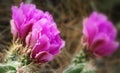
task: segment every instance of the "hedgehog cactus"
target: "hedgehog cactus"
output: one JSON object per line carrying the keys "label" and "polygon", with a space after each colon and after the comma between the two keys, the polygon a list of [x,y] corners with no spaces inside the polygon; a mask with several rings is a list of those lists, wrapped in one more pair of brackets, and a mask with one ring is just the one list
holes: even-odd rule
{"label": "hedgehog cactus", "polygon": [[[13,43],[12,43],[10,48],[9,46],[9,51],[7,51],[7,54],[5,58],[5,63],[4,65],[0,65],[0,68],[4,68],[2,69],[0,70],[4,71],[1,73],[11,73],[15,72],[20,73],[30,73],[29,70],[30,70],[29,67],[31,66],[35,66],[35,64],[39,64],[47,62],[53,60],[54,56],[60,53],[61,48],[63,48],[65,44],[65,42],[61,39],[60,34],[60,32],[57,27],[52,16],[49,12],[44,12],[41,10],[37,9],[35,5],[33,4],[26,4],[22,3],[21,2],[20,7],[14,6],[12,6],[12,19],[10,20],[11,28],[11,33],[13,34],[14,40],[13,38]],[[9,68],[8,71],[6,68]],[[4,69],[5,67],[5,70],[2,70]]]}

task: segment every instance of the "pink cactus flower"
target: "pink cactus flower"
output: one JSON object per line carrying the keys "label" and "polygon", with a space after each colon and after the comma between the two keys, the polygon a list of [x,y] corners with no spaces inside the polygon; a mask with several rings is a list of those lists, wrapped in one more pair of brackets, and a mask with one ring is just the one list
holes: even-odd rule
{"label": "pink cactus flower", "polygon": [[36,9],[36,6],[32,4],[26,4],[22,3],[21,2],[20,7],[14,6],[12,6],[12,18],[10,22],[11,24],[11,31],[14,37],[17,37],[22,40],[25,39],[26,35],[30,32],[28,31],[31,31],[31,28],[34,22],[38,21],[42,16],[43,18],[43,13],[44,15],[43,11]]}
{"label": "pink cactus flower", "polygon": [[117,31],[115,27],[113,26],[112,22],[108,20],[106,16],[102,14],[97,12],[93,12],[89,17],[84,19],[83,22],[83,29],[84,41],[83,43],[87,45],[87,49],[90,53],[91,52],[96,56],[108,56],[114,53],[117,49],[119,44],[117,44],[119,43],[115,41],[117,33]]}
{"label": "pink cactus flower", "polygon": [[30,51],[31,48],[31,51],[30,58],[34,61],[38,63],[44,62],[51,61],[55,55],[59,53],[62,47],[63,48],[65,44],[65,42],[61,39],[60,34],[60,32],[57,27],[55,22],[54,22],[53,18],[51,14],[48,13],[50,12],[43,12],[42,10],[36,9],[36,6],[32,4],[27,4],[21,3],[19,8],[15,6],[12,7],[12,14],[11,27],[11,31],[14,37],[16,37],[20,39],[21,40],[25,40],[26,42],[26,47],[27,45]]}
{"label": "pink cactus flower", "polygon": [[63,48],[65,44],[65,42],[61,39],[59,33],[60,35],[60,33],[57,27],[55,22],[54,21],[52,16],[47,12],[45,12],[42,18],[35,22],[32,27],[31,32],[27,35],[26,39],[26,43],[30,49],[31,47],[32,49],[30,57],[31,55],[31,57],[34,61],[39,63],[44,62],[51,61],[53,59],[54,55],[58,54],[60,52],[61,48]]}

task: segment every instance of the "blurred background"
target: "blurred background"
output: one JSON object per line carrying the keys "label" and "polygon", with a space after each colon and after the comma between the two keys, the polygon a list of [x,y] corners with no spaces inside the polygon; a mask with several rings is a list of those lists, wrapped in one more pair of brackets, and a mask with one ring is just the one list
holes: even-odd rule
{"label": "blurred background", "polygon": [[[54,60],[50,62],[43,65],[40,65],[36,73],[60,73],[70,64],[71,64],[72,59],[82,48],[81,44],[82,28],[82,20],[87,16],[93,11],[98,11],[107,15],[108,17],[114,24],[117,27],[118,31],[118,36],[117,40],[120,41],[120,0],[0,0],[0,51],[1,53],[5,48],[6,50],[8,46],[11,42],[12,36],[10,32],[10,24],[9,22],[11,18],[11,6],[15,5],[19,6],[19,5],[21,2],[30,3],[36,4],[36,7],[45,11],[49,11],[53,16],[61,33],[62,38],[66,41],[66,45],[65,47],[60,54],[61,55],[57,55]],[[119,73],[120,69],[120,50],[117,51],[117,52],[110,57],[102,60],[96,61],[97,71],[96,73]],[[2,60],[2,55],[0,52],[0,59]]]}

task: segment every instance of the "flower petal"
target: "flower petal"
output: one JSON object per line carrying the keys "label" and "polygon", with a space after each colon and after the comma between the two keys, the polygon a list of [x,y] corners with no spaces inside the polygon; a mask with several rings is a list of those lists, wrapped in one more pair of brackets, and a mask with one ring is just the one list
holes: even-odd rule
{"label": "flower petal", "polygon": [[107,22],[104,22],[100,24],[99,24],[98,28],[99,26],[99,33],[105,33],[112,39],[110,40],[115,40],[117,34],[117,30],[116,29],[110,21],[105,21]]}
{"label": "flower petal", "polygon": [[89,43],[90,46],[94,38],[98,31],[98,29],[94,22],[88,21],[87,17],[86,19],[83,20],[83,33],[87,39]]}
{"label": "flower petal", "polygon": [[106,34],[102,33],[98,33],[100,34],[96,35],[91,45],[90,47],[89,45],[90,49],[89,50],[93,51],[97,48],[107,43],[105,42],[108,42],[109,38]]}
{"label": "flower petal", "polygon": [[97,23],[96,25],[100,24],[101,23],[106,21],[107,19],[107,17],[103,14],[96,12],[94,12],[90,15],[89,20],[92,21],[93,21]]}
{"label": "flower petal", "polygon": [[54,55],[59,53],[62,47],[63,48],[65,45],[65,41],[62,40],[59,35],[55,35],[57,36],[49,42],[51,42],[50,49],[48,49],[49,53],[53,54]]}
{"label": "flower petal", "polygon": [[30,32],[26,37],[25,43],[26,41],[27,46],[32,46],[30,45],[31,41],[30,42],[32,34]]}
{"label": "flower petal", "polygon": [[37,55],[36,54],[42,51],[44,51],[48,49],[49,49],[50,43],[49,44],[49,40],[46,36],[42,36],[40,40],[38,40],[38,41],[33,48],[32,51],[31,57],[33,58]]}
{"label": "flower petal", "polygon": [[36,8],[37,7],[33,4],[27,4],[21,3],[20,6],[20,8],[23,12],[27,18],[27,19],[31,19],[30,18],[34,12],[34,11]]}
{"label": "flower petal", "polygon": [[11,28],[11,32],[15,38],[16,36],[17,38],[17,32],[18,32],[16,28],[16,26],[14,22],[14,20],[10,20]]}
{"label": "flower petal", "polygon": [[25,14],[24,16],[23,11],[15,6],[13,6],[12,9],[12,17],[18,30],[19,30],[21,24],[22,25],[23,24],[25,19],[26,19]]}
{"label": "flower petal", "polygon": [[36,62],[41,63],[47,62],[52,60],[53,59],[53,55],[45,51],[41,51],[43,52],[39,52],[35,57]]}
{"label": "flower petal", "polygon": [[118,49],[119,43],[117,42],[108,41],[108,42],[95,50],[94,54],[100,56],[110,56],[112,54]]}
{"label": "flower petal", "polygon": [[[34,20],[32,20],[27,23],[23,25],[21,25],[20,32],[19,38],[20,37],[22,39],[24,39],[31,30],[32,26],[34,22]],[[23,31],[24,31],[24,32],[23,33]]]}

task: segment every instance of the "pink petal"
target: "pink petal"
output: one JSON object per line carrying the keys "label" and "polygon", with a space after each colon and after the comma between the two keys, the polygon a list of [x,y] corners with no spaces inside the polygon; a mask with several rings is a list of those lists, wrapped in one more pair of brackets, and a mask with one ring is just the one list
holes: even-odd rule
{"label": "pink petal", "polygon": [[61,44],[60,48],[63,48],[65,45],[65,41],[61,39]]}
{"label": "pink petal", "polygon": [[36,44],[34,43],[37,43],[37,41],[40,37],[41,39],[41,31],[40,31],[36,29],[34,29],[33,31],[32,29],[30,40],[29,39],[30,43],[29,41],[30,47],[32,47]]}
{"label": "pink petal", "polygon": [[17,33],[18,31],[14,22],[14,20],[10,20],[11,28],[11,32],[15,38],[16,36],[17,38]]}
{"label": "pink petal", "polygon": [[51,44],[53,45],[50,45],[49,53],[53,54],[54,55],[59,53],[60,52],[59,45]]}
{"label": "pink petal", "polygon": [[41,19],[43,17],[44,13],[42,10],[37,9],[33,11],[35,12],[31,14],[31,16],[32,18],[37,20],[37,21]]}
{"label": "pink petal", "polygon": [[34,26],[33,24],[32,30],[37,29],[39,31],[40,31],[44,28],[42,28],[45,23],[46,25],[47,20],[43,18],[39,20],[40,21],[35,22]]}
{"label": "pink petal", "polygon": [[60,32],[57,28],[56,24],[54,23],[53,22],[50,28],[50,33],[51,31],[54,36],[60,33]]}
{"label": "pink petal", "polygon": [[52,15],[48,12],[46,11],[44,15],[44,17],[48,19],[53,22],[54,22]]}
{"label": "pink petal", "polygon": [[103,56],[109,56],[115,52],[118,48],[119,44],[118,42],[108,41],[107,43],[103,45],[96,49],[94,53],[96,54],[94,55]]}
{"label": "pink petal", "polygon": [[15,6],[13,6],[12,9],[12,17],[15,23],[18,30],[19,30],[21,24],[22,25],[23,24],[26,18],[23,13],[23,11]]}
{"label": "pink petal", "polygon": [[110,21],[106,21],[106,22],[99,24],[98,28],[99,26],[99,33],[105,33],[112,39],[110,40],[115,40],[117,34],[117,30],[116,29]]}
{"label": "pink petal", "polygon": [[65,45],[65,41],[62,40],[59,35],[56,35],[55,39],[52,40],[51,43],[49,51],[48,49],[49,53],[50,53],[54,55],[59,53],[62,47],[63,48]]}
{"label": "pink petal", "polygon": [[[97,12],[94,12],[90,15],[89,20],[92,21],[99,23],[99,24],[106,21],[107,19],[107,17],[103,14],[101,14]],[[96,25],[98,25],[97,23]]]}
{"label": "pink petal", "polygon": [[26,41],[25,39],[27,46],[31,46],[30,44],[31,40],[30,42],[31,38],[31,35],[32,37],[31,31],[26,37]]}
{"label": "pink petal", "polygon": [[[20,32],[19,38],[20,37],[22,39],[24,39],[31,30],[32,28],[32,26],[34,22],[34,20],[31,20],[25,24],[21,25]],[[24,32],[23,33],[23,31],[24,31]]]}
{"label": "pink petal", "polygon": [[20,8],[26,16],[27,17],[30,19],[30,17],[34,12],[34,11],[36,8],[37,7],[33,4],[27,4],[21,3],[20,6]]}
{"label": "pink petal", "polygon": [[88,21],[88,19],[87,18],[83,20],[83,33],[87,39],[88,41],[88,43],[90,46],[94,38],[98,31],[98,29],[94,22]]}
{"label": "pink petal", "polygon": [[50,53],[54,55],[59,54],[59,53],[62,47],[63,48],[65,45],[65,41],[61,41],[61,44],[52,44],[50,45],[50,49],[48,50],[49,52]]}
{"label": "pink petal", "polygon": [[36,43],[32,50],[32,54],[31,55],[33,59],[36,55],[38,53],[42,51],[44,51],[48,49],[49,49],[50,43],[49,44],[49,40],[46,36],[42,36],[40,40],[38,40],[38,43]]}
{"label": "pink petal", "polygon": [[53,55],[45,51],[41,51],[43,52],[39,52],[35,57],[36,62],[40,63],[43,62],[47,62],[52,60],[53,59]]}
{"label": "pink petal", "polygon": [[97,34],[93,40],[92,44],[89,46],[91,48],[89,50],[93,51],[97,48],[107,43],[105,42],[108,42],[109,38],[106,34],[102,33],[99,33],[98,36]]}

